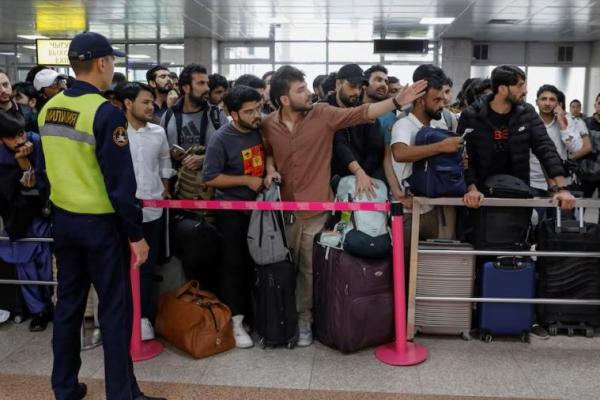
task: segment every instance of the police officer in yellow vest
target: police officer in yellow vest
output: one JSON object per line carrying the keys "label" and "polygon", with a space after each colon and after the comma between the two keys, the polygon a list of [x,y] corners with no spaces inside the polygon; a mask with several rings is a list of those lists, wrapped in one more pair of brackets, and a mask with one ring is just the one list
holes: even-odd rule
{"label": "police officer in yellow vest", "polygon": [[79,335],[90,285],[94,285],[99,297],[99,320],[103,338],[106,396],[108,400],[154,399],[142,394],[137,384],[129,351],[132,323],[131,285],[129,277],[129,243],[138,267],[147,259],[148,245],[143,238],[141,209],[135,197],[136,183],[128,142],[126,120],[122,112],[101,96],[100,91],[108,89],[113,77],[115,56],[122,57],[126,54],[114,50],[106,38],[98,33],[86,32],[75,36],[70,44],[68,56],[77,79],[69,89],[55,96],[44,106],[38,118],[48,177],[50,182],[55,246],[58,269],[58,300],[54,314],[52,387],[57,400],[83,399],[87,391],[86,385],[78,382],[78,374],[81,364]]}

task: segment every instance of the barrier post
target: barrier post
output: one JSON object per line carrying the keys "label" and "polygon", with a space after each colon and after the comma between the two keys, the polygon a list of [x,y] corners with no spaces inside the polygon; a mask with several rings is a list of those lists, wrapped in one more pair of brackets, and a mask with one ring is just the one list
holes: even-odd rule
{"label": "barrier post", "polygon": [[152,340],[142,341],[141,336],[141,312],[140,277],[140,273],[139,268],[133,268],[135,257],[132,251],[131,256],[130,273],[132,292],[133,313],[132,334],[130,344],[130,353],[133,361],[144,361],[155,357],[162,353],[164,346],[157,340]]}
{"label": "barrier post", "polygon": [[375,355],[381,362],[392,365],[401,366],[406,366],[415,365],[425,361],[428,355],[427,349],[423,346],[416,343],[411,343],[406,341],[406,302],[404,249],[403,224],[403,205],[399,202],[392,202],[391,206],[393,250],[393,269],[394,291],[395,336],[395,342],[390,343],[379,346],[375,351]]}

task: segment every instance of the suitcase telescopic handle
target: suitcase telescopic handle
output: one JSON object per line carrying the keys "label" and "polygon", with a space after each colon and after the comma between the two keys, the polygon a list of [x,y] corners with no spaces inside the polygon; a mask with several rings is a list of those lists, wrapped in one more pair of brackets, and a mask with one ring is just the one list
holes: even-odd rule
{"label": "suitcase telescopic handle", "polygon": [[494,264],[497,269],[511,269],[522,268],[524,263],[522,257],[514,256],[501,256],[497,258],[495,264]]}
{"label": "suitcase telescopic handle", "polygon": [[584,216],[584,207],[578,207],[576,208],[579,215],[579,226],[577,230],[570,229],[566,228],[563,229],[562,224],[562,219],[561,215],[563,210],[558,205],[556,208],[557,217],[556,218],[556,222],[555,233],[569,232],[576,233],[576,232],[583,233],[586,231],[585,224],[583,216]]}

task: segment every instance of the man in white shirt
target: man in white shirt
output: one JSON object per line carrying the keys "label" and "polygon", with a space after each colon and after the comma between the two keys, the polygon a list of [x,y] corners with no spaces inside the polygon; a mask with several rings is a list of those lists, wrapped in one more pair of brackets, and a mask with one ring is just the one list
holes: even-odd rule
{"label": "man in white shirt", "polygon": [[[416,134],[424,125],[431,126],[432,120],[439,120],[445,105],[445,99],[443,88],[447,78],[442,70],[438,67],[429,64],[418,67],[413,76],[413,80],[426,80],[428,84],[425,95],[414,101],[412,110],[408,116],[397,121],[393,126],[391,144],[393,159],[393,170],[404,194],[403,204],[406,209],[405,222],[405,248],[410,242],[410,231],[411,221],[410,210],[412,202],[404,182],[412,173],[412,162],[444,153],[455,153],[464,145],[461,137],[452,137],[438,143],[427,145],[415,145]],[[437,214],[431,206],[421,208],[420,238],[437,238],[439,233]]]}
{"label": "man in white shirt", "polygon": [[[130,148],[136,179],[137,186],[136,197],[140,199],[161,199],[170,198],[169,180],[174,174],[172,167],[168,142],[164,129],[160,126],[152,123],[154,111],[154,94],[151,87],[142,83],[133,82],[127,84],[118,90],[117,96],[124,105],[125,114],[128,122],[128,132]],[[147,262],[141,266],[140,279],[142,327],[142,339],[146,340],[155,337],[150,321],[153,313],[151,309],[152,285],[153,272],[155,268],[160,248],[162,233],[162,218],[163,210],[159,208],[143,208],[143,222],[144,236],[150,248]]]}

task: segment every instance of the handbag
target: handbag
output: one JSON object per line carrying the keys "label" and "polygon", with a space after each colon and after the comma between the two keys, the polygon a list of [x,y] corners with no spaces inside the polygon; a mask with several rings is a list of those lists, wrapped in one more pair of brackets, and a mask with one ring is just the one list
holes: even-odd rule
{"label": "handbag", "polygon": [[177,348],[189,354],[195,358],[203,358],[232,349],[235,345],[230,309],[211,292],[200,290],[199,282],[193,280],[188,282],[176,291],[166,293],[161,296],[155,325],[157,333]]}

